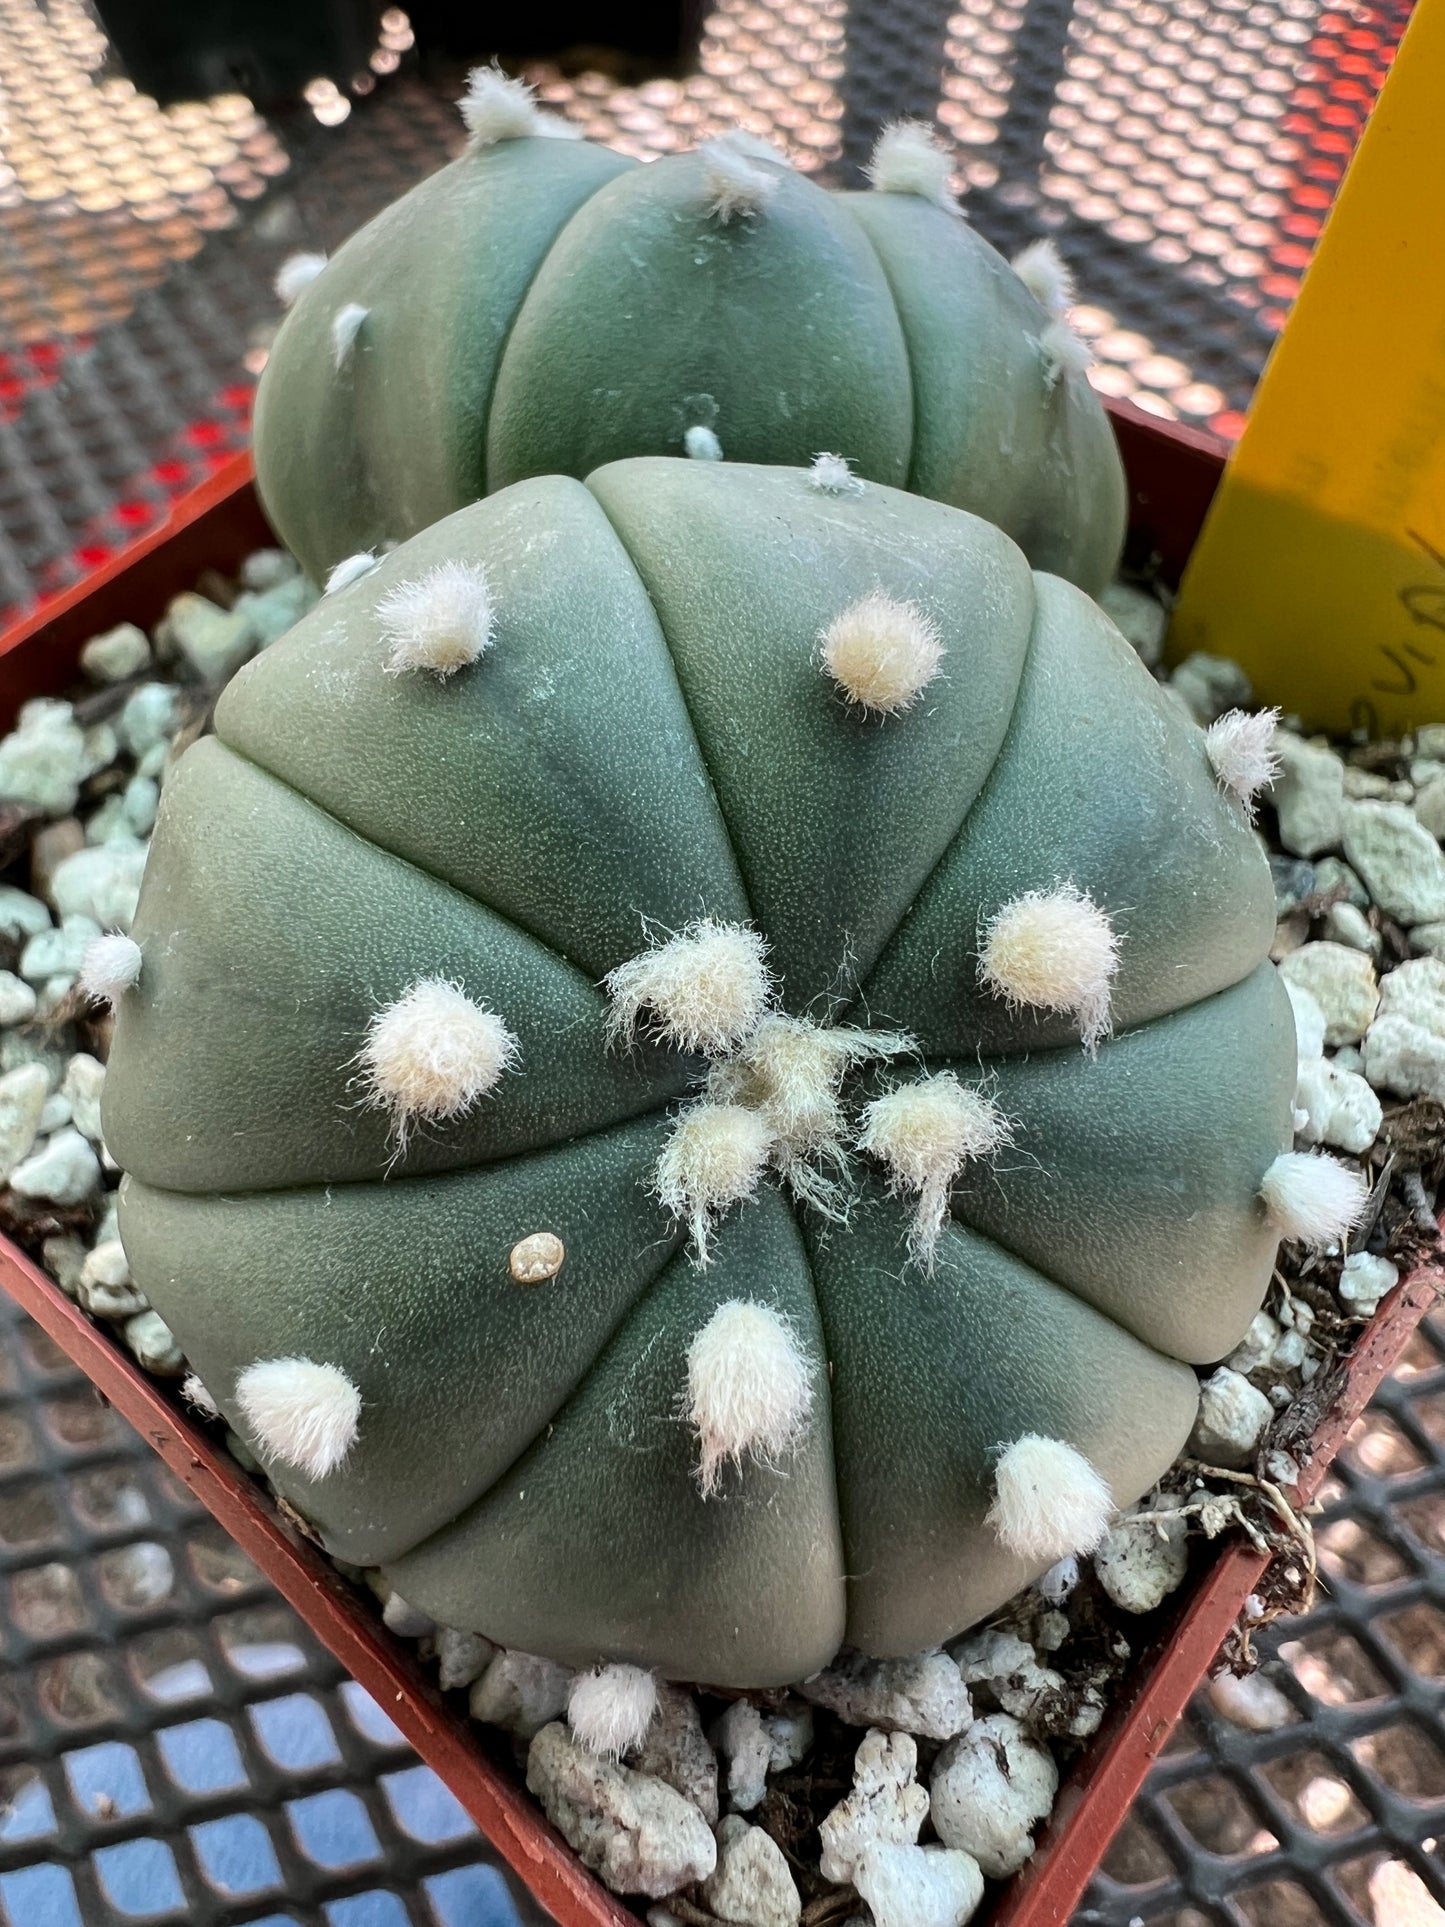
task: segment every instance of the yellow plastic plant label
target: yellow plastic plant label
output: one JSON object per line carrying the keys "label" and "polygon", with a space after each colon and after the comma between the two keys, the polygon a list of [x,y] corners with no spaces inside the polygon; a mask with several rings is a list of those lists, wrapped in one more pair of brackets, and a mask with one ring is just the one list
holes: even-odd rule
{"label": "yellow plastic plant label", "polygon": [[1394,735],[1420,722],[1445,720],[1445,0],[1419,0],[1331,214],[1296,305],[1266,368],[1251,413],[1185,577],[1169,641],[1170,659],[1201,649],[1239,661],[1252,678],[1258,698],[1324,728]]}

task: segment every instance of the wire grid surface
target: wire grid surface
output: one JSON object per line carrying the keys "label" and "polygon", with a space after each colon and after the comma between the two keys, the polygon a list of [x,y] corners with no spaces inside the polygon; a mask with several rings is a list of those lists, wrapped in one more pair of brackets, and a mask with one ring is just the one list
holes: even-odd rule
{"label": "wire grid surface", "polygon": [[459,1804],[417,1759],[380,1707],[330,1657],[182,1485],[37,1327],[0,1294],[0,1920],[8,1927],[112,1927],[156,1919],[202,1927],[524,1927],[544,1918],[499,1868]]}
{"label": "wire grid surface", "polygon": [[1322,1495],[1326,1515],[1317,1524],[1322,1586],[1313,1612],[1278,1623],[1257,1639],[1264,1675],[1290,1703],[1288,1723],[1254,1732],[1227,1721],[1201,1692],[1114,1842],[1075,1920],[1075,1927],[1204,1927],[1318,1927],[1356,1921],[1375,1927],[1441,1927],[1445,1902],[1445,1542],[1445,1316],[1434,1313],[1418,1331],[1395,1373],[1354,1428]]}
{"label": "wire grid surface", "polygon": [[[1164,415],[1234,433],[1407,16],[1409,0],[1364,0],[1335,12],[1313,0],[834,0],[718,0],[705,18],[695,73],[639,81],[523,60],[545,98],[589,132],[647,156],[689,143],[739,121],[781,143],[800,166],[835,184],[857,184],[879,125],[903,114],[935,119],[956,153],[956,181],[976,226],[1006,251],[1051,233],[1079,278],[1075,324],[1097,354],[1096,385]],[[84,0],[0,0],[0,612],[65,585],[164,514],[168,501],[246,439],[250,388],[278,316],[270,282],[283,256],[301,246],[328,248],[461,146],[457,74],[421,83],[405,13],[387,11],[369,67],[343,88],[319,78],[302,109],[267,121],[239,96],[159,110],[118,73]]]}
{"label": "wire grid surface", "polygon": [[[527,62],[544,98],[592,134],[647,156],[743,121],[828,183],[856,184],[879,123],[906,113],[935,119],[956,149],[956,179],[972,221],[1007,252],[1048,232],[1076,271],[1099,389],[1234,434],[1407,15],[1403,0],[1333,11],[1310,0],[942,0],[720,0],[707,17],[695,73],[645,81]],[[298,1624],[125,1428],[104,1416],[34,1328],[7,1312],[13,1376],[0,1392],[0,1566],[8,1576],[6,1674],[0,1685],[0,1912],[16,1927],[123,1921],[178,1881],[186,1920],[480,1927],[511,1918],[499,1879],[452,1810]],[[314,87],[307,108],[268,121],[237,97],[162,111],[129,88],[81,0],[0,0],[0,608],[66,585],[151,523],[247,437],[251,388],[278,317],[270,278],[296,248],[328,248],[460,147],[456,76],[420,78],[404,13],[388,12],[367,75]],[[1244,1734],[1199,1702],[1107,1860],[1079,1918],[1108,1927],[1366,1921],[1374,1927],[1442,1927],[1410,1880],[1445,1896],[1433,1842],[1445,1816],[1439,1681],[1445,1661],[1440,1555],[1445,1552],[1445,1374],[1437,1325],[1363,1423],[1343,1465],[1324,1542],[1331,1597],[1265,1647],[1300,1720],[1270,1735]],[[286,1896],[225,1894],[226,1878],[252,1878],[271,1854]],[[184,1758],[210,1760],[203,1785],[186,1784]],[[223,1758],[244,1777],[215,1785]]]}

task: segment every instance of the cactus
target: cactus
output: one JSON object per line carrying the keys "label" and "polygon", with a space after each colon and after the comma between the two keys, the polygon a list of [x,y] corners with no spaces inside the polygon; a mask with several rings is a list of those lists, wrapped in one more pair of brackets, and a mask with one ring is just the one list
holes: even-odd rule
{"label": "cactus", "polygon": [[[613,1663],[739,1687],[802,1679],[848,1642],[880,1656],[932,1648],[1101,1533],[1175,1459],[1196,1415],[1195,1372],[1234,1346],[1260,1305],[1280,1234],[1336,1237],[1361,1201],[1343,1167],[1289,1153],[1295,1050],[1291,1008],[1269,960],[1274,894],[1238,782],[1092,603],[974,516],[878,484],[834,493],[810,470],[651,458],[515,484],[441,521],[335,593],[238,675],[168,782],[133,933],[140,971],[118,973],[105,1137],[125,1169],[121,1221],[133,1271],[216,1403],[337,1556],[385,1569],[401,1596],[442,1622],[582,1668]],[[610,1674],[589,1703],[598,1734],[628,1732],[646,1691]]]}
{"label": "cactus", "polygon": [[546,472],[580,476],[617,459],[650,453],[798,465],[829,449],[838,471],[898,486],[983,515],[1016,539],[1034,565],[1100,592],[1122,544],[1126,492],[1111,429],[1085,375],[1089,354],[1067,326],[1068,278],[1048,242],[1026,251],[1016,273],[963,219],[949,191],[949,159],[919,127],[890,128],[880,141],[866,192],[826,192],[765,144],[738,134],[644,166],[601,146],[563,138],[518,85],[482,73],[464,104],[473,135],[468,149],[353,236],[329,263],[298,256],[280,278],[292,306],[259,383],[254,431],[259,487],[275,525],[317,581],[344,559],[394,545],[483,494]]}

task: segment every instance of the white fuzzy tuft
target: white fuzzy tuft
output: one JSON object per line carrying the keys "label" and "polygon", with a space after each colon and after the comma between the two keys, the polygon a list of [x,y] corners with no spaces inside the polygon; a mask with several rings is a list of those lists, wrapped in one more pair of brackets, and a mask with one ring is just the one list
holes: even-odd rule
{"label": "white fuzzy tuft", "polygon": [[319,277],[327,265],[327,256],[323,253],[301,252],[288,257],[276,273],[273,284],[276,295],[284,306],[290,307],[311,283]]}
{"label": "white fuzzy tuft", "polygon": [[783,149],[764,137],[742,127],[733,127],[714,137],[712,144],[729,148],[746,157],[772,163],[784,167],[791,167],[791,161]]}
{"label": "white fuzzy tuft", "polygon": [[1003,1449],[995,1471],[995,1496],[986,1518],[1007,1550],[1028,1561],[1055,1561],[1094,1550],[1105,1537],[1115,1506],[1107,1483],[1082,1453],[1066,1442],[1037,1435],[1025,1435]]}
{"label": "white fuzzy tuft", "polygon": [[820,637],[822,663],[848,700],[878,715],[893,715],[909,708],[938,673],[944,651],[936,624],[911,602],[900,602],[876,590],[860,598],[834,618]]}
{"label": "white fuzzy tuft", "polygon": [[380,603],[377,612],[390,653],[384,666],[388,674],[399,675],[414,671],[428,671],[443,680],[480,659],[493,646],[494,606],[486,571],[480,564],[453,560],[441,563],[422,576],[392,588]]}
{"label": "white fuzzy tuft", "polygon": [[577,1741],[595,1754],[619,1757],[642,1746],[657,1710],[658,1698],[656,1679],[651,1672],[629,1664],[610,1664],[574,1678],[567,1702],[567,1720]]}
{"label": "white fuzzy tuft", "polygon": [[917,1203],[909,1235],[910,1255],[930,1272],[946,1216],[951,1185],[967,1161],[990,1157],[1011,1140],[1010,1126],[994,1104],[976,1088],[962,1084],[952,1072],[944,1072],[896,1087],[870,1103],[864,1113],[858,1146],[886,1166],[892,1193],[916,1195]]}
{"label": "white fuzzy tuft", "polygon": [[235,1383],[238,1411],[255,1436],[261,1454],[290,1464],[315,1479],[326,1477],[343,1463],[359,1434],[361,1395],[347,1375],[336,1366],[295,1357],[260,1361],[243,1370]]}
{"label": "white fuzzy tuft", "polygon": [[131,936],[110,932],[94,939],[85,951],[78,977],[78,989],[93,1002],[103,1003],[115,1009],[124,993],[135,986],[140,977],[143,960],[140,946]]}
{"label": "white fuzzy tuft", "polygon": [[704,185],[707,213],[724,226],[738,218],[751,218],[759,216],[779,189],[780,176],[758,158],[756,151],[743,152],[736,142],[725,138],[704,143],[697,150],[704,164]]}
{"label": "white fuzzy tuft", "polygon": [[1283,1239],[1294,1240],[1314,1249],[1325,1249],[1344,1237],[1363,1217],[1371,1193],[1363,1177],[1328,1155],[1287,1151],[1275,1159],[1262,1181],[1261,1194],[1270,1223]]}
{"label": "white fuzzy tuft", "polygon": [[207,1418],[215,1419],[220,1417],[219,1409],[214,1398],[196,1372],[190,1372],[183,1378],[180,1388],[180,1394],[187,1404]]}
{"label": "white fuzzy tuft", "polygon": [[645,1011],[658,1038],[684,1051],[714,1056],[736,1047],[755,1029],[768,1003],[773,985],[765,963],[767,947],[760,934],[745,926],[705,919],[615,968],[602,982],[611,1002],[607,1031],[612,1042],[632,1033]]}
{"label": "white fuzzy tuft", "polygon": [[687,428],[684,437],[684,446],[687,457],[696,460],[717,462],[723,460],[723,450],[717,435],[710,427],[699,424]]}
{"label": "white fuzzy tuft", "polygon": [[806,1423],[813,1400],[813,1374],[788,1321],[767,1305],[732,1299],[720,1305],[694,1339],[688,1352],[687,1416],[698,1436],[700,1448],[698,1479],[704,1498],[716,1491],[723,1466],[729,1462],[740,1464],[745,1453],[772,1465],[796,1442]]}
{"label": "white fuzzy tuft", "polygon": [[377,566],[378,558],[372,551],[363,551],[343,559],[333,566],[326,578],[324,594],[329,595],[339,592],[371,572]]}
{"label": "white fuzzy tuft", "polygon": [[920,196],[952,213],[962,214],[952,190],[953,157],[932,126],[919,121],[901,120],[882,129],[865,172],[876,191]]}
{"label": "white fuzzy tuft", "polygon": [[1002,907],[987,926],[980,951],[980,975],[985,987],[1011,1005],[1069,1013],[1078,1019],[1084,1046],[1092,1052],[1109,1030],[1112,982],[1119,964],[1119,941],[1108,914],[1069,881],[1050,893],[1029,892]]}
{"label": "white fuzzy tuft", "polygon": [[845,1168],[843,1113],[839,1095],[844,1074],[853,1066],[905,1054],[917,1048],[915,1040],[904,1034],[821,1026],[775,1012],[765,1015],[741,1052],[712,1071],[706,1093],[713,1102],[740,1104],[763,1115],[774,1136],[772,1160],[797,1196],[836,1220],[846,1216],[845,1204],[834,1173]]}
{"label": "white fuzzy tuft", "polygon": [[539,125],[543,116],[536,102],[534,91],[526,82],[507,76],[496,62],[489,66],[478,66],[469,72],[467,89],[458,101],[458,109],[470,135],[469,148],[474,151],[505,141],[552,131]]}
{"label": "white fuzzy tuft", "polygon": [[358,1060],[367,1099],[390,1110],[398,1144],[403,1145],[416,1120],[444,1122],[464,1114],[518,1064],[518,1041],[498,1015],[467,997],[459,985],[438,977],[418,980],[401,997],[372,1016]]}
{"label": "white fuzzy tuft", "polygon": [[369,309],[354,302],[343,305],[333,316],[330,329],[334,364],[338,372],[345,367],[352,355],[361,328],[369,314]]}
{"label": "white fuzzy tuft", "polygon": [[813,487],[826,494],[862,494],[865,486],[862,480],[854,475],[846,458],[839,454],[828,452],[821,452],[815,456],[809,472],[809,479]]}
{"label": "white fuzzy tuft", "polygon": [[1062,319],[1068,312],[1076,296],[1072,273],[1052,239],[1044,238],[1030,244],[1012,259],[1011,266],[1040,305],[1055,319]]}
{"label": "white fuzzy tuft", "polygon": [[1093,363],[1093,353],[1088,344],[1061,319],[1056,319],[1043,330],[1038,343],[1044,366],[1046,392],[1051,393],[1066,373],[1086,374]]}
{"label": "white fuzzy tuft", "polygon": [[1272,783],[1280,772],[1281,760],[1276,741],[1279,710],[1251,712],[1235,709],[1219,717],[1205,732],[1205,749],[1220,786],[1239,803],[1250,821],[1254,819],[1257,794]]}
{"label": "white fuzzy tuft", "polygon": [[652,1186],[661,1204],[676,1218],[687,1223],[697,1262],[705,1266],[709,1260],[709,1237],[714,1221],[729,1209],[754,1195],[773,1152],[773,1133],[762,1115],[736,1104],[700,1102],[680,1114],[659,1157]]}

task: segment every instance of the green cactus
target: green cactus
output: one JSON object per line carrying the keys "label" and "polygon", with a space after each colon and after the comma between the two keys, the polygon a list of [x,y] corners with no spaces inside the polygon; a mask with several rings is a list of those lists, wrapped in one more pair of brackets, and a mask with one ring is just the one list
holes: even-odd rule
{"label": "green cactus", "polygon": [[1195,1417],[1195,1373],[1235,1344],[1262,1300],[1281,1230],[1328,1239],[1357,1204],[1340,1166],[1289,1154],[1295,1033],[1269,954],[1275,908],[1237,759],[1163,695],[1098,609],[974,516],[879,485],[830,494],[832,472],[639,458],[575,479],[524,480],[446,518],[334,594],[239,674],[167,785],[125,972],[106,1098],[106,1139],[125,1169],[121,1226],[134,1273],[221,1408],[339,1557],[385,1568],[405,1598],[448,1623],[575,1664],[618,1660],[735,1687],[801,1679],[848,1641],[880,1656],[928,1648],[990,1611],[1060,1555],[1086,1546],[1175,1459]]}
{"label": "green cactus", "polygon": [[1045,245],[1015,271],[963,221],[948,191],[949,159],[920,128],[891,129],[880,142],[870,192],[830,193],[794,171],[766,144],[735,135],[646,166],[585,141],[543,137],[555,128],[516,84],[481,73],[463,105],[474,133],[469,149],[358,232],[300,293],[277,338],[256,397],[255,446],[260,491],[275,526],[317,580],[349,555],[397,543],[487,492],[547,472],[581,476],[633,455],[698,453],[746,462],[801,463],[834,448],[862,475],[982,514],[1016,539],[1032,563],[1098,593],[1111,576],[1123,538],[1126,489],[1111,429],[1083,370],[1088,356],[1063,319],[1068,277]]}

